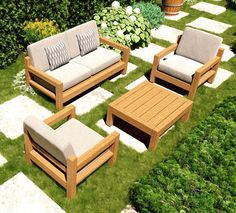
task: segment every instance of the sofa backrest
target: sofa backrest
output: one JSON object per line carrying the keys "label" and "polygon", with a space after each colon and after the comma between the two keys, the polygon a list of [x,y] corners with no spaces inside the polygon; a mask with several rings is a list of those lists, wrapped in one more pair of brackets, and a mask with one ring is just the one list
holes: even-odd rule
{"label": "sofa backrest", "polygon": [[67,142],[66,138],[58,137],[56,134],[54,129],[47,125],[45,123],[34,116],[30,115],[24,121],[24,127],[28,132],[33,141],[41,147],[56,159],[65,165],[66,165],[66,161],[69,156],[74,155],[74,151],[72,146]]}
{"label": "sofa backrest", "polygon": [[65,43],[66,49],[69,50],[68,40],[67,40],[65,32],[64,32],[56,35],[54,35],[39,41],[32,44],[27,47],[28,53],[30,57],[32,65],[44,71],[50,70],[49,69],[49,65],[47,57],[45,50],[45,48],[51,46],[55,45],[59,42],[61,41]]}
{"label": "sofa backrest", "polygon": [[81,32],[83,32],[89,30],[93,30],[97,39],[97,45],[98,47],[100,43],[99,40],[99,36],[98,29],[96,23],[97,22],[93,20],[88,22],[87,22],[75,27],[70,29],[66,31],[65,31],[69,46],[69,54],[70,58],[73,58],[80,55],[80,50],[77,38],[77,36],[75,36]]}
{"label": "sofa backrest", "polygon": [[187,57],[204,64],[217,55],[218,50],[220,47],[223,39],[221,37],[205,32],[195,29],[187,27],[186,27],[184,31],[176,51],[176,54]]}

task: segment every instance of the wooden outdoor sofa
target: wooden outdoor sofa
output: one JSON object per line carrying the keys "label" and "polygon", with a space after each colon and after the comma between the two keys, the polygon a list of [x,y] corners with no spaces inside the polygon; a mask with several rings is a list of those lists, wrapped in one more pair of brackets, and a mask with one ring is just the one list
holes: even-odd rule
{"label": "wooden outdoor sofa", "polygon": [[[29,164],[33,162],[37,165],[66,189],[68,198],[71,199],[75,197],[76,193],[76,186],[94,171],[106,162],[108,161],[109,165],[113,166],[117,159],[117,154],[119,142],[119,133],[114,132],[104,138],[100,135],[74,118],[75,116],[75,106],[70,105],[47,119],[44,122],[31,115],[24,120],[24,138],[26,159]],[[51,126],[52,126],[65,119],[66,118],[69,120],[54,130]]]}
{"label": "wooden outdoor sofa", "polygon": [[[90,21],[80,25],[66,31],[39,41],[28,46],[27,48],[29,56],[25,57],[25,62],[26,80],[27,84],[36,88],[51,98],[55,100],[57,109],[60,110],[66,102],[113,75],[119,72],[125,74],[127,70],[128,61],[130,49],[123,45],[114,42],[106,38],[99,37],[97,25],[95,21]],[[45,48],[52,47],[58,44],[58,42],[63,42],[67,50],[70,59],[68,63],[54,70],[50,70],[50,64],[48,60],[48,56],[46,53]],[[82,56],[81,53],[81,47],[78,42],[78,35],[85,32],[88,32],[92,30],[95,37],[96,49]],[[107,49],[100,47],[100,42],[121,51],[121,55],[112,50]]]}
{"label": "wooden outdoor sofa", "polygon": [[223,39],[215,35],[210,34],[202,31],[187,27],[184,31],[183,35],[179,36],[176,44],[173,44],[167,48],[160,52],[155,55],[154,58],[153,65],[150,78],[150,82],[155,82],[155,79],[158,78],[183,89],[188,91],[188,98],[192,100],[194,99],[197,89],[201,85],[206,82],[212,83],[214,80],[217,73],[218,68],[220,64],[224,49],[220,47]]}

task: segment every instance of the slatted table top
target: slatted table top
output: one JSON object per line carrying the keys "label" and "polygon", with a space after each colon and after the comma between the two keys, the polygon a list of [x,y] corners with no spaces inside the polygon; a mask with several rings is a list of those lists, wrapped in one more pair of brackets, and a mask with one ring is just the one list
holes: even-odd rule
{"label": "slatted table top", "polygon": [[192,105],[192,101],[171,92],[159,86],[146,81],[141,84],[120,97],[109,105],[109,106],[113,108],[114,114],[120,113],[124,115],[130,119],[130,123],[134,125],[136,123],[140,126],[144,126],[148,128],[149,132],[154,129],[161,131],[170,123],[175,119],[182,113]]}

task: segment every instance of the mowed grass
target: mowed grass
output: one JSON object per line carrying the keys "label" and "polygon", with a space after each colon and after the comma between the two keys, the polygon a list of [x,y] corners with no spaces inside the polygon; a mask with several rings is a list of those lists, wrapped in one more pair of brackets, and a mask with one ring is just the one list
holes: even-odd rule
{"label": "mowed grass", "polygon": [[[0,152],[9,162],[0,168],[0,185],[19,172],[23,172],[28,177],[67,212],[105,213],[108,212],[119,212],[129,203],[128,196],[129,189],[132,184],[143,175],[147,174],[153,165],[161,161],[174,151],[177,143],[184,137],[188,135],[191,130],[211,112],[215,105],[222,101],[226,97],[236,94],[236,75],[233,76],[216,89],[211,89],[203,86],[199,88],[195,99],[190,120],[187,123],[177,122],[174,129],[160,139],[157,149],[140,154],[124,145],[120,143],[117,163],[115,167],[111,168],[106,164],[95,172],[79,185],[77,187],[77,195],[75,199],[70,202],[66,197],[65,190],[44,172],[36,166],[27,166],[24,154],[23,136],[13,140],[7,139],[4,135],[0,133]],[[139,67],[135,71],[129,74],[126,78],[120,79],[113,83],[108,80],[100,85],[114,94],[114,96],[88,113],[82,116],[76,117],[81,121],[102,135],[106,136],[105,132],[96,126],[97,121],[105,117],[108,104],[126,92],[125,86],[132,82],[143,75],[149,76],[151,69],[151,64],[145,62],[135,57],[130,56],[130,62],[135,64]],[[164,24],[183,30],[186,24],[200,16],[206,17],[233,25],[234,26],[220,35],[224,38],[224,43],[230,45],[235,39],[236,25],[235,21],[236,15],[235,11],[230,10],[220,15],[216,16],[188,8],[190,5],[185,4],[182,10],[191,14],[177,22],[166,20]],[[15,74],[23,68],[23,55],[20,55],[15,63],[3,70],[0,70],[1,75],[0,80],[0,104],[21,94],[12,88],[12,82]],[[56,113],[54,102],[38,91],[37,96],[28,96],[43,106]],[[221,67],[227,69],[232,72],[236,73],[236,56],[229,61],[222,63]],[[168,42],[155,39],[152,41],[159,45],[164,46],[169,46]],[[208,1],[215,4],[226,5],[225,1],[218,2]]]}

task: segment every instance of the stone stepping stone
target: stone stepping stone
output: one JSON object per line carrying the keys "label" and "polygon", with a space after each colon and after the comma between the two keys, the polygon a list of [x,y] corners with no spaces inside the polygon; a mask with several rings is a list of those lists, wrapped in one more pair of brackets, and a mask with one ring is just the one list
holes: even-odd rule
{"label": "stone stepping stone", "polygon": [[120,74],[117,76],[111,79],[110,81],[113,82],[117,81],[118,79],[126,77],[127,75],[136,69],[137,69],[137,66],[129,62],[128,63],[128,67],[127,71],[125,75],[121,74]]}
{"label": "stone stepping stone", "polygon": [[227,61],[231,59],[231,58],[235,56],[234,52],[231,50],[231,47],[225,44],[222,44],[221,47],[225,49],[222,57],[222,61]]}
{"label": "stone stepping stone", "polygon": [[153,63],[154,55],[163,50],[164,48],[160,46],[153,43],[151,43],[147,46],[149,47],[140,48],[136,49],[132,51],[131,50],[131,55],[140,58],[145,61],[151,63]]}
{"label": "stone stepping stone", "polygon": [[43,120],[53,114],[52,113],[52,112],[45,108],[41,106],[37,103],[31,99],[26,96],[24,96],[20,95],[0,105],[0,132],[1,132],[7,137],[11,139],[15,139],[21,135],[23,134],[23,120],[30,114],[31,114],[37,117],[42,120]]}
{"label": "stone stepping stone", "polygon": [[178,21],[184,17],[188,16],[189,14],[189,13],[181,11],[180,11],[178,15],[169,16],[165,16],[165,20],[166,19],[174,21]]}
{"label": "stone stepping stone", "polygon": [[1,185],[0,186],[0,198],[1,196],[0,205],[0,212],[18,213],[19,212],[29,213],[33,212],[50,213],[65,213],[65,211],[57,204],[50,198],[37,186],[30,180],[21,172],[16,175]]}
{"label": "stone stepping stone", "polygon": [[0,167],[1,167],[6,163],[7,163],[6,157],[5,159],[0,153]]}
{"label": "stone stepping stone", "polygon": [[219,34],[223,33],[226,30],[231,27],[233,26],[231,25],[217,21],[202,17],[200,17],[195,20],[187,24],[189,26],[205,30],[211,32]]}
{"label": "stone stepping stone", "polygon": [[120,135],[120,141],[124,144],[131,148],[140,153],[142,153],[147,150],[146,146],[141,142],[135,138],[118,128],[112,125],[111,127],[107,126],[103,119],[100,119],[96,124],[98,127],[102,129],[109,134],[113,132],[113,131],[117,131]]}
{"label": "stone stepping stone", "polygon": [[184,32],[181,30],[179,30],[175,28],[170,27],[165,25],[161,25],[158,29],[152,29],[151,31],[151,35],[155,38],[165,40],[170,42],[171,43],[176,43],[177,41],[178,36],[182,34]]}
{"label": "stone stepping stone", "polygon": [[215,79],[213,83],[211,84],[206,82],[204,85],[207,87],[213,88],[217,88],[219,86],[225,81],[230,78],[233,74],[233,73],[227,70],[220,68],[219,68],[217,72],[216,78]]}
{"label": "stone stepping stone", "polygon": [[98,87],[85,95],[81,97],[75,101],[70,104],[74,105],[76,108],[76,114],[78,115],[82,115],[88,112],[90,112],[89,111],[113,96],[114,95],[110,92],[100,87]]}
{"label": "stone stepping stone", "polygon": [[205,2],[200,2],[190,7],[197,10],[206,12],[214,15],[218,15],[226,11],[226,8],[224,7],[209,3]]}

